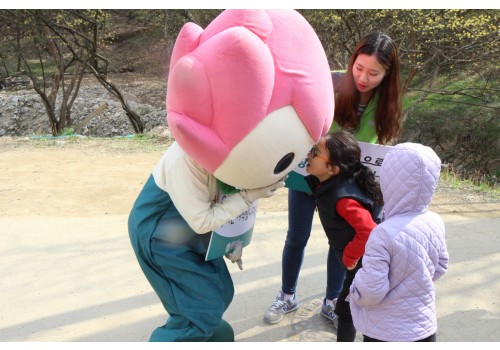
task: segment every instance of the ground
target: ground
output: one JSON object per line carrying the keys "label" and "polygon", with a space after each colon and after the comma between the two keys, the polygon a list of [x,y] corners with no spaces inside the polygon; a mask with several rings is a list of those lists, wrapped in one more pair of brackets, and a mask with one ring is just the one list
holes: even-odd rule
{"label": "ground", "polygon": [[[169,141],[151,142],[147,140],[61,138],[50,140],[0,137],[0,228],[0,274],[4,288],[0,294],[0,308],[7,317],[1,317],[0,339],[7,341],[39,342],[50,341],[82,342],[108,341],[139,342],[147,341],[152,330],[165,322],[165,311],[140,270],[129,241],[127,231],[127,217],[132,204]],[[442,214],[446,225],[451,264],[448,273],[437,283],[438,341],[498,341],[500,302],[497,292],[500,288],[497,267],[500,262],[500,240],[497,233],[500,222],[500,198],[463,188],[457,189],[442,181],[430,207]],[[314,223],[299,281],[298,297],[302,306],[278,324],[270,326],[262,322],[263,315],[273,300],[280,285],[282,248],[287,226],[287,190],[279,189],[274,197],[260,201],[253,243],[244,249],[243,271],[228,263],[235,287],[235,297],[225,316],[232,325],[238,342],[335,341],[335,333],[331,323],[317,313],[324,294],[326,267],[327,242],[318,219]]]}
{"label": "ground", "polygon": [[[0,210],[5,216],[39,215],[74,216],[127,214],[138,192],[168,144],[168,140],[157,142],[140,142],[129,139],[75,139],[65,138],[50,140],[35,140],[28,138],[0,137],[0,162],[2,169],[0,176],[0,191],[2,195]],[[500,199],[495,196],[465,188],[454,188],[449,183],[441,182],[430,207],[440,213],[458,213],[476,216],[489,215],[500,207]],[[282,211],[287,209],[286,190],[280,190],[272,199],[262,200],[258,210],[269,211]]]}

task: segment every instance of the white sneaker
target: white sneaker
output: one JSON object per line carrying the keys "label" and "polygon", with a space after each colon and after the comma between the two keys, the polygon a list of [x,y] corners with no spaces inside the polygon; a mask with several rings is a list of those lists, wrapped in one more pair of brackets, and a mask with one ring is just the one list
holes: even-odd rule
{"label": "white sneaker", "polygon": [[332,321],[334,321],[337,316],[336,315],[334,312],[335,306],[337,299],[334,299],[333,302],[334,305],[332,306],[326,303],[326,298],[324,298],[323,303],[320,314]]}
{"label": "white sneaker", "polygon": [[299,304],[294,293],[292,298],[284,300],[284,293],[280,290],[275,300],[264,316],[264,321],[268,323],[273,324],[280,322],[283,319],[284,315],[295,310],[299,307]]}

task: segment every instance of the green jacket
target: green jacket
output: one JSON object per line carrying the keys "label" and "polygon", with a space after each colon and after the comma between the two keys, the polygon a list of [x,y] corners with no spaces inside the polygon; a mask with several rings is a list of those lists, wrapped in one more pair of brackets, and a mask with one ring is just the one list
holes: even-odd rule
{"label": "green jacket", "polygon": [[[359,129],[355,132],[353,132],[354,137],[359,141],[370,143],[378,143],[378,137],[376,132],[375,123],[375,114],[379,97],[378,89],[375,94],[366,107],[361,117]],[[339,86],[340,82],[345,71],[332,71],[332,77],[334,88]],[[336,131],[342,129],[334,120],[330,128],[330,132]]]}

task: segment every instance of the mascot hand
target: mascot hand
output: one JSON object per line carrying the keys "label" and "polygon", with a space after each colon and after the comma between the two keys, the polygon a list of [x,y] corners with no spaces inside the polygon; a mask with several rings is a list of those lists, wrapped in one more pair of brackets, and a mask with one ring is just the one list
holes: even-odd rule
{"label": "mascot hand", "polygon": [[242,190],[240,193],[248,205],[252,205],[254,201],[260,198],[268,198],[274,195],[277,190],[285,186],[285,182],[283,181],[287,178],[281,179],[277,182],[268,186],[256,189],[248,190]]}
{"label": "mascot hand", "polygon": [[241,256],[242,258],[242,248],[243,250],[242,242],[238,240],[238,241],[233,242],[231,251],[226,254],[225,257],[231,261],[233,263],[237,263],[240,270],[243,270]]}

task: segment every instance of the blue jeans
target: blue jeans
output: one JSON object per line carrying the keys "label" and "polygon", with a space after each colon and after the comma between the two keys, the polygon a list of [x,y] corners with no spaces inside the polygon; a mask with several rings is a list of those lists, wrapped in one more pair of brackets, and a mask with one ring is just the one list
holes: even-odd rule
{"label": "blue jeans", "polygon": [[[311,233],[313,218],[316,204],[313,196],[304,192],[288,189],[288,229],[282,257],[282,290],[284,293],[291,294],[295,293],[298,278],[304,255],[304,251]],[[334,299],[339,296],[345,276],[345,270],[336,255],[333,247],[330,246],[328,251],[327,268],[327,278],[326,299]]]}

